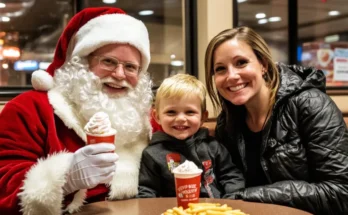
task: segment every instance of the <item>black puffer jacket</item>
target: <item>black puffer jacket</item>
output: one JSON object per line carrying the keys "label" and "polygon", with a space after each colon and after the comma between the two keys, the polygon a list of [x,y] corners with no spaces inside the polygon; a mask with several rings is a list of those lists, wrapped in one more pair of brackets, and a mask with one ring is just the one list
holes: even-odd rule
{"label": "black puffer jacket", "polygon": [[[139,178],[139,192],[137,197],[142,198],[167,197],[176,197],[174,174],[171,173],[172,168],[177,166],[187,160],[194,162],[199,168],[203,170],[200,193],[200,197],[223,198],[230,198],[231,194],[237,190],[244,188],[244,182],[242,174],[231,161],[231,157],[225,148],[212,137],[208,136],[208,130],[202,127],[198,132],[191,137],[185,140],[179,140],[161,131],[154,133],[150,145],[143,150]],[[178,156],[172,165],[168,160],[168,156],[171,157]]]}
{"label": "black puffer jacket", "polygon": [[[348,214],[348,133],[342,114],[330,97],[325,94],[325,75],[320,71],[309,68],[279,64],[281,82],[274,107],[270,118],[263,132],[261,151],[261,165],[269,181],[268,185],[247,188],[236,196],[247,201],[253,201],[285,205],[305,210],[315,214],[329,214],[333,215]],[[245,155],[245,148],[243,136],[239,131],[234,134],[226,129],[226,115],[223,111],[219,116],[216,129],[216,136],[226,147],[232,155],[234,163],[245,172],[246,168]]]}

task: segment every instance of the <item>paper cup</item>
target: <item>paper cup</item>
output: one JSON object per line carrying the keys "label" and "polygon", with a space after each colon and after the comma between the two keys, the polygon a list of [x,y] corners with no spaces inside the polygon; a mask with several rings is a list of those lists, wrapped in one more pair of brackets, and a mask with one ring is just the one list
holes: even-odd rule
{"label": "paper cup", "polygon": [[94,134],[86,133],[87,137],[87,144],[91,144],[106,143],[114,144],[116,135],[116,132],[111,132],[113,133],[103,134],[98,134],[100,135]]}
{"label": "paper cup", "polygon": [[188,208],[188,204],[191,203],[198,203],[199,201],[201,177],[202,170],[199,170],[199,172],[193,173],[176,173],[174,172],[175,181],[175,185],[177,202],[178,207],[182,206],[184,209]]}

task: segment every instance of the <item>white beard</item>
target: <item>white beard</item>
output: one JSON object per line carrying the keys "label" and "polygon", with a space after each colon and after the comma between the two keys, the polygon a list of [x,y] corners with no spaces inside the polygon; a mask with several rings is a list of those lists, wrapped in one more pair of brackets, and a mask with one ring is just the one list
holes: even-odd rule
{"label": "white beard", "polygon": [[76,112],[84,121],[85,125],[93,114],[97,112],[102,111],[108,114],[113,128],[117,130],[116,141],[116,145],[123,145],[134,141],[139,138],[139,135],[148,135],[151,131],[151,127],[148,118],[152,102],[152,83],[147,72],[141,72],[138,83],[134,89],[129,89],[126,95],[117,98],[108,96],[107,94],[102,91],[103,84],[103,80],[96,76],[93,72],[89,71],[87,61],[77,57],[73,57],[70,62],[67,63],[55,72],[55,87],[70,101]]}

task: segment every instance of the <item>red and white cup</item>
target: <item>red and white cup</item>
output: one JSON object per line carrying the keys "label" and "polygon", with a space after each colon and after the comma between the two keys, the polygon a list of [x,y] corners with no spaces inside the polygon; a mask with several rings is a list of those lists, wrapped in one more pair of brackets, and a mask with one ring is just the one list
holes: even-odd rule
{"label": "red and white cup", "polygon": [[87,144],[91,144],[106,143],[114,144],[115,142],[116,134],[117,132],[115,131],[113,131],[106,134],[93,134],[86,132],[87,140]]}
{"label": "red and white cup", "polygon": [[201,169],[197,169],[194,173],[186,173],[172,172],[174,173],[175,181],[175,188],[176,192],[177,204],[178,207],[182,206],[184,209],[188,208],[188,204],[191,203],[198,203],[199,201],[201,178],[202,171]]}

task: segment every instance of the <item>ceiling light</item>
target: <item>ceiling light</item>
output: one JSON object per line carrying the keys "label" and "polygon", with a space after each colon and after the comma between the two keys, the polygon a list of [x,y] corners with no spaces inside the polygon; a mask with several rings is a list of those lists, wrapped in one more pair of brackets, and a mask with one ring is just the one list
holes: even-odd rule
{"label": "ceiling light", "polygon": [[258,19],[258,24],[264,24],[268,22],[268,20],[266,19],[260,19],[259,21]]}
{"label": "ceiling light", "polygon": [[328,14],[330,16],[335,16],[340,15],[340,12],[338,11],[329,11]]}
{"label": "ceiling light", "polygon": [[153,10],[143,10],[138,13],[138,14],[142,16],[152,15],[154,13]]}
{"label": "ceiling light", "polygon": [[237,0],[238,3],[242,3],[248,1],[246,0]]}
{"label": "ceiling light", "polygon": [[338,34],[334,34],[336,35],[332,35],[326,36],[324,40],[326,41],[324,42],[330,43],[332,42],[336,42],[340,40],[340,38]]}
{"label": "ceiling light", "polygon": [[0,3],[0,8],[5,8],[6,6],[6,4],[2,3]]}
{"label": "ceiling light", "polygon": [[261,19],[266,17],[266,14],[264,13],[258,13],[254,16],[258,19]]}
{"label": "ceiling light", "polygon": [[271,17],[267,20],[270,22],[276,22],[281,21],[281,17]]}
{"label": "ceiling light", "polygon": [[0,21],[3,22],[9,22],[10,20],[10,18],[8,17],[0,17]]}
{"label": "ceiling light", "polygon": [[8,69],[9,67],[10,66],[6,63],[3,63],[2,65],[3,69]]}
{"label": "ceiling light", "polygon": [[171,61],[171,65],[174,66],[183,66],[184,64],[184,62],[179,60],[173,60],[175,61]]}
{"label": "ceiling light", "polygon": [[117,0],[103,0],[103,3],[107,4],[111,4],[116,3]]}

